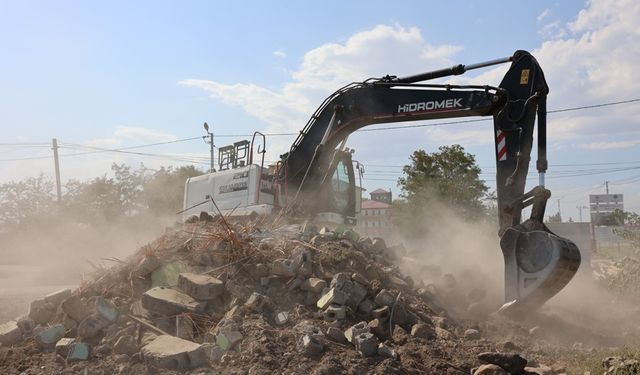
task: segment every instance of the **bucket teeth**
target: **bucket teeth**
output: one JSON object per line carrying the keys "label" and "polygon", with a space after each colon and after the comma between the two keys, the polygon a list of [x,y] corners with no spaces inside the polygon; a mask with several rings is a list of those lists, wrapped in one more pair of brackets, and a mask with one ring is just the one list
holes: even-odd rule
{"label": "bucket teeth", "polygon": [[579,249],[572,241],[554,234],[545,227],[540,230],[528,230],[523,228],[511,227],[506,230],[501,239],[500,243],[504,257],[505,265],[505,303],[500,310],[506,312],[519,312],[524,313],[536,310],[568,284],[577,271],[581,261]]}

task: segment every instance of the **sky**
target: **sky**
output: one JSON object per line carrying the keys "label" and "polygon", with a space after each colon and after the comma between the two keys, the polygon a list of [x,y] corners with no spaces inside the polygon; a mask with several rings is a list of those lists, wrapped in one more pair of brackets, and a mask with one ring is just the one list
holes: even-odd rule
{"label": "sky", "polygon": [[[62,181],[106,175],[112,162],[153,167],[194,163],[206,169],[209,147],[200,138],[205,120],[213,129],[216,147],[231,144],[258,130],[268,134],[298,132],[325,97],[348,82],[387,75],[409,75],[461,63],[468,64],[508,56],[520,48],[532,52],[541,64],[550,87],[549,110],[587,106],[640,99],[640,92],[634,79],[640,56],[640,2],[632,0],[554,1],[451,1],[445,2],[407,1],[293,2],[138,1],[134,2],[0,1],[0,161],[0,183],[38,175],[53,176],[51,138],[59,139]],[[579,221],[579,207],[588,206],[588,194],[604,193],[606,180],[611,193],[624,193],[626,209],[640,213],[640,101],[548,115],[549,168],[547,186],[553,193],[546,213],[555,214],[559,205],[563,218]],[[476,157],[488,185],[494,189],[495,169],[491,120],[460,125],[434,126],[353,133],[347,145],[357,150],[354,157],[365,166],[363,186],[369,191],[382,187],[398,195],[397,179],[413,150],[436,151],[439,146],[460,143]],[[501,65],[439,82],[498,85],[507,67]],[[275,160],[291,146],[295,136],[268,136],[267,160]],[[145,155],[90,151],[138,146],[189,138],[193,140],[128,150]],[[537,182],[536,171],[530,168],[530,188]]]}

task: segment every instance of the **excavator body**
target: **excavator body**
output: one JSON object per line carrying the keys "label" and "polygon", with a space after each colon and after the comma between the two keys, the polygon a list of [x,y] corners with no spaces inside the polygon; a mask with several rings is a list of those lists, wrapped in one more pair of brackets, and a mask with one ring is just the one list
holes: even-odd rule
{"label": "excavator body", "polygon": [[[289,150],[276,165],[264,168],[265,137],[257,131],[250,143],[246,141],[220,149],[221,171],[187,180],[185,192],[185,218],[204,210],[214,215],[283,213],[289,216],[347,223],[354,223],[358,199],[351,150],[346,147],[348,136],[356,130],[373,124],[475,116],[492,116],[495,151],[500,244],[505,262],[505,303],[501,310],[508,313],[524,313],[535,310],[561,290],[575,274],[580,264],[580,251],[574,243],[551,232],[543,223],[545,207],[551,193],[544,186],[547,167],[546,148],[546,99],[549,91],[543,72],[535,58],[526,51],[516,51],[511,57],[470,65],[460,65],[407,77],[387,76],[346,85],[327,98],[311,117]],[[501,63],[512,63],[499,86],[432,84],[423,82]],[[539,185],[525,193],[536,120],[537,124],[537,166]],[[256,154],[262,155],[261,165],[253,164],[253,147],[257,137],[263,141]],[[523,209],[532,206],[528,220],[522,221]]]}

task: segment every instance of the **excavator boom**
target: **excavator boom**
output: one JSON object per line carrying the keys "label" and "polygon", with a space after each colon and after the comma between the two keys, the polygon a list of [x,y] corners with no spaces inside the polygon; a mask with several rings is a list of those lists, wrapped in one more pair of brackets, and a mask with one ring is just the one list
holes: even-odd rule
{"label": "excavator boom", "polygon": [[[525,51],[517,51],[510,57],[466,66],[462,65],[402,78],[390,76],[347,85],[326,99],[313,115],[287,154],[283,155],[278,174],[278,182],[296,193],[289,205],[312,215],[330,211],[349,217],[355,214],[353,204],[336,204],[341,199],[334,199],[335,181],[331,178],[339,167],[345,165],[344,144],[349,135],[362,127],[382,123],[476,116],[492,116],[494,120],[493,132],[497,170],[497,189],[500,242],[505,261],[505,310],[521,312],[537,308],[564,287],[577,271],[580,263],[580,252],[574,243],[551,232],[543,223],[544,210],[551,193],[544,186],[544,176],[547,169],[546,150],[546,98],[549,91],[541,68],[533,56]],[[422,82],[426,80],[461,74],[466,71],[507,62],[512,63],[499,86],[428,84]],[[538,122],[537,167],[540,178],[539,186],[525,193],[536,118]],[[531,217],[522,223],[522,209],[532,205]]]}

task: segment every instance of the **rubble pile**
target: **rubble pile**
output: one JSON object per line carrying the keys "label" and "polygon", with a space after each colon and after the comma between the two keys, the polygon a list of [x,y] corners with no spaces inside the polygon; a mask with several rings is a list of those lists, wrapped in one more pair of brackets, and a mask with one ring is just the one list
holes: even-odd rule
{"label": "rubble pile", "polygon": [[[0,374],[78,373],[105,374],[171,373],[175,371],[199,374],[213,373],[244,374],[432,373],[437,374],[457,373],[494,374],[556,373],[543,367],[525,367],[528,362],[517,354],[497,352],[494,344],[484,338],[483,327],[466,325],[449,316],[437,302],[433,287],[404,276],[393,263],[398,251],[388,247],[382,239],[361,238],[351,229],[318,229],[310,225],[290,225],[268,230],[252,225],[230,224],[223,219],[213,222],[210,218],[177,226],[124,261],[98,271],[75,291],[64,289],[32,302],[28,315],[0,326]],[[452,275],[444,275],[448,283],[456,284]],[[477,292],[470,299],[480,299]]]}

